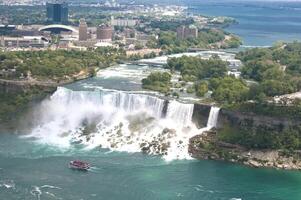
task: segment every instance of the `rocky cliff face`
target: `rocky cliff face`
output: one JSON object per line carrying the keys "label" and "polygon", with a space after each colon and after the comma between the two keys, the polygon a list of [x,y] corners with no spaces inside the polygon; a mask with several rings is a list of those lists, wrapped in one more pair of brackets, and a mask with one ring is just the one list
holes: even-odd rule
{"label": "rocky cliff face", "polygon": [[[293,126],[300,125],[301,123],[301,119],[290,119],[283,117],[272,117],[260,115],[256,115],[252,113],[248,113],[236,111],[225,109],[221,109],[218,117],[218,121],[217,128],[221,128],[227,125],[235,127],[248,127],[252,129],[259,127],[266,127],[273,130],[278,130],[280,131],[286,128]],[[200,128],[206,127],[207,122],[210,111],[211,105],[199,104],[194,104],[193,122]]]}
{"label": "rocky cliff face", "polygon": [[[274,137],[274,134],[283,134],[283,131],[287,129],[293,129],[301,124],[301,120],[295,119],[290,119],[283,117],[272,117],[224,109],[221,109],[218,119],[218,124],[216,130],[213,132],[208,132],[194,137],[190,139],[189,152],[192,157],[199,159],[205,159],[222,160],[239,163],[255,167],[268,167],[284,169],[301,169],[301,150],[274,150],[262,148],[253,148],[253,146],[248,147],[240,145],[239,140],[238,143],[234,142],[228,143],[218,134],[223,132],[224,136],[233,137],[238,135],[243,139],[245,143],[260,142],[266,143],[262,141],[250,140],[249,136],[253,134],[257,134],[257,138],[262,139],[259,135],[263,135],[263,138],[268,137]],[[204,127],[210,111],[210,106],[200,105],[195,105],[194,120],[199,127]],[[272,135],[264,135],[266,134],[260,130],[271,131]],[[235,132],[234,136],[230,134]],[[229,141],[235,141],[235,137],[234,140]]]}
{"label": "rocky cliff face", "polygon": [[192,118],[193,122],[197,125],[198,128],[202,128],[206,127],[210,111],[211,107],[210,105],[200,104],[195,104]]}
{"label": "rocky cliff face", "polygon": [[299,125],[301,122],[301,120],[294,120],[283,117],[284,118],[276,117],[270,117],[266,116],[256,115],[252,113],[246,113],[235,111],[228,110],[224,109],[221,109],[218,122],[218,128],[221,128],[226,125],[229,125],[238,127],[242,126],[246,127],[255,128],[261,126],[273,129],[274,130],[282,130],[285,128],[292,126]]}
{"label": "rocky cliff face", "polygon": [[39,82],[21,81],[17,81],[0,79],[0,93],[13,93],[26,92],[32,90],[33,88],[37,88],[44,91],[48,91],[50,92],[54,91],[57,86],[58,85],[53,83],[51,84]]}

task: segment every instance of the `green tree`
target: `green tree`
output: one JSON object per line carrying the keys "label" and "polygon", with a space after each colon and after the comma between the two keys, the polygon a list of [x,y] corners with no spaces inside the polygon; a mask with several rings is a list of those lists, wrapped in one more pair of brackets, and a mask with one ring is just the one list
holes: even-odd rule
{"label": "green tree", "polygon": [[202,97],[208,92],[208,83],[204,81],[201,82],[197,84],[196,85],[196,89],[195,87],[196,93],[196,95]]}
{"label": "green tree", "polygon": [[246,85],[241,79],[237,79],[231,76],[227,76],[223,78],[214,78],[210,80],[210,84],[212,89],[213,89],[213,93],[212,95],[213,99],[221,103],[232,103],[241,102],[247,99],[248,95],[249,89]]}
{"label": "green tree", "polygon": [[160,92],[165,93],[169,92],[171,84],[171,76],[169,73],[165,72],[153,72],[146,78],[142,80],[142,86],[143,88]]}

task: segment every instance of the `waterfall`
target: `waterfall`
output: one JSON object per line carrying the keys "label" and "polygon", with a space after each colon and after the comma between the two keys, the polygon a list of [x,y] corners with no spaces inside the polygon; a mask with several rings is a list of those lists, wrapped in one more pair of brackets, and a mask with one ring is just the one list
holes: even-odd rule
{"label": "waterfall", "polygon": [[108,91],[104,90],[88,91],[74,91],[60,86],[50,99],[44,101],[37,110],[37,114],[33,120],[36,124],[28,136],[34,138],[41,143],[58,146],[61,148],[69,148],[74,144],[82,144],[89,149],[101,147],[116,151],[137,152],[143,152],[154,155],[162,155],[164,159],[168,160],[181,159],[189,159],[191,158],[188,152],[189,143],[189,139],[197,134],[201,134],[217,126],[218,115],[220,110],[218,107],[211,107],[206,127],[198,130],[192,122],[192,117],[194,108],[194,104],[186,104],[173,100],[168,102],[157,97],[144,94],[136,94],[120,91]]}
{"label": "waterfall", "polygon": [[[61,87],[59,87],[56,92],[52,95],[51,100],[60,104],[65,105],[75,104],[78,106],[92,105],[96,107],[100,107],[100,106],[117,110],[121,110],[130,114],[130,113],[142,111],[147,112],[153,116],[159,118],[163,116],[168,119],[170,119],[179,124],[186,125],[190,123],[193,115],[194,104],[187,104],[181,103],[175,100],[168,102],[167,107],[168,108],[164,108],[165,104],[165,100],[163,100],[157,97],[143,94],[134,94],[118,91],[74,91]],[[164,114],[164,109],[166,109],[166,114]]]}
{"label": "waterfall", "polygon": [[206,127],[199,129],[198,132],[197,132],[190,136],[193,137],[200,134],[204,134],[206,132],[211,130],[211,129],[216,127],[217,125],[219,112],[220,110],[220,108],[213,106],[212,106],[210,110],[209,116],[208,118]]}
{"label": "waterfall", "polygon": [[166,118],[168,118],[172,119],[175,123],[179,123],[185,125],[189,125],[187,124],[191,123],[192,116],[193,114],[194,104],[185,104],[178,102],[175,100],[169,102],[167,111]]}
{"label": "waterfall", "polygon": [[213,106],[212,105],[210,112],[207,123],[207,128],[210,129],[215,128],[217,125],[219,112],[220,110],[220,108]]}
{"label": "waterfall", "polygon": [[164,104],[164,100],[156,97],[147,95],[139,94],[132,94],[124,92],[118,91],[101,91],[103,90],[95,91],[74,91],[61,87],[59,87],[56,92],[52,95],[51,100],[58,103],[63,105],[67,105],[74,104],[78,106],[93,105],[96,109],[102,107],[109,108],[113,110],[121,110],[129,113],[141,111],[145,111],[152,115],[156,117],[161,117]]}
{"label": "waterfall", "polygon": [[68,148],[76,143],[81,143],[87,148],[99,148],[99,146],[113,150],[131,152],[144,152],[155,155],[161,155],[167,160],[191,158],[188,153],[189,138],[199,131],[192,122],[192,117],[194,105],[181,103],[175,100],[168,102],[157,97],[144,94],[136,94],[119,91],[108,91],[104,90],[88,91],[74,91],[63,87],[59,87],[49,100],[45,100],[40,106],[38,115],[33,120],[36,124],[28,137],[36,138],[38,142],[63,148]]}

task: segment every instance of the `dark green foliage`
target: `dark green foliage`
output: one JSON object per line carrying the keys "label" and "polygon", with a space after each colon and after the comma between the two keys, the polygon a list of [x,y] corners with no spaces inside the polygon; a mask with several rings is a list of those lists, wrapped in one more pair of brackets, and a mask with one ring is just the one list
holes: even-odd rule
{"label": "dark green foliage", "polygon": [[262,90],[265,95],[268,96],[273,96],[282,95],[295,92],[297,91],[297,87],[294,83],[294,82],[287,80],[289,81],[282,80],[284,81],[280,81],[275,79],[269,79],[271,80],[266,80],[261,83]]}
{"label": "dark green foliage", "polygon": [[[284,73],[285,72],[281,71],[281,67],[279,64],[269,60],[250,60],[252,61],[247,61],[242,69],[242,74],[245,78],[252,79],[258,81],[262,81],[267,79],[268,78],[277,78],[277,77],[282,78],[284,77]],[[276,75],[276,77],[275,77],[268,76],[271,74]]]}
{"label": "dark green foliage", "polygon": [[245,113],[252,113],[256,115],[266,116],[275,117],[281,117],[288,118],[294,120],[300,120],[301,118],[301,104],[296,101],[296,102],[289,106],[280,104],[278,103],[270,103],[272,102],[266,103],[267,102],[260,103],[246,102],[229,105],[225,108],[238,111]]}
{"label": "dark green foliage", "polygon": [[179,98],[180,95],[176,92],[173,92],[172,95],[173,97],[178,98]]}
{"label": "dark green foliage", "polygon": [[230,48],[238,48],[241,44],[242,46],[242,40],[238,37],[233,35],[232,34],[230,39],[225,41],[225,45],[224,43],[222,46],[223,49]]}
{"label": "dark green foliage", "polygon": [[47,94],[43,90],[43,89],[36,87],[37,88],[33,87],[31,90],[15,93],[9,93],[1,91],[0,92],[0,124],[3,122],[7,121],[15,117],[15,113],[16,114],[24,108],[33,98],[43,97]]}
{"label": "dark green foliage", "polygon": [[252,60],[267,60],[265,59],[271,60],[272,58],[272,52],[267,48],[254,48],[249,50],[240,52],[237,56],[237,58],[244,62],[246,62]]}
{"label": "dark green foliage", "polygon": [[225,103],[230,104],[245,101],[248,97],[249,88],[246,85],[243,80],[230,76],[227,76],[223,78],[214,78],[210,80],[210,87],[213,91],[212,98],[217,101],[221,103]]}
{"label": "dark green foliage", "polygon": [[189,38],[182,40],[177,38],[175,32],[167,31],[163,32],[163,31],[159,34],[159,38],[156,42],[153,38],[147,45],[153,48],[161,48],[164,52],[168,54],[177,53],[181,53],[187,51],[188,48],[196,47],[199,48],[209,48],[214,44],[218,42],[222,42],[225,38],[225,34],[222,30],[214,29],[207,29],[199,31],[198,38]]}
{"label": "dark green foliage", "polygon": [[144,89],[147,89],[156,91],[164,93],[168,93],[170,89],[171,82],[171,76],[170,74],[166,72],[162,73],[160,72],[153,72],[146,78],[142,80],[142,85]]}
{"label": "dark green foliage", "polygon": [[155,52],[150,52],[152,53],[146,54],[142,57],[145,59],[155,58],[157,56]]}
{"label": "dark green foliage", "polygon": [[206,60],[196,57],[192,57],[182,56],[184,57],[176,58],[172,58],[168,60],[168,62],[167,67],[172,70],[176,70],[180,71],[184,81],[195,81],[200,80],[205,78],[218,77],[222,77],[226,75],[227,69],[227,62],[225,62],[217,58],[217,59],[211,58],[213,59]]}
{"label": "dark green foliage", "polygon": [[264,126],[260,126],[252,129],[248,126],[242,126],[239,128],[231,127],[227,126],[220,130],[218,133],[219,140],[230,143],[242,145],[248,148],[263,149],[270,149],[301,150],[301,126],[297,126],[288,128],[285,128],[281,130],[275,130],[271,128]]}
{"label": "dark green foliage", "polygon": [[133,54],[129,56],[128,55],[128,60],[132,61],[136,61],[142,59],[143,57],[139,54]]}
{"label": "dark green foliage", "polygon": [[208,83],[204,81],[201,81],[201,82],[195,85],[195,91],[197,96],[202,97],[208,92]]}
{"label": "dark green foliage", "polygon": [[121,59],[125,58],[125,54],[124,51],[111,48],[102,48],[91,51],[67,51],[63,50],[51,51],[33,51],[11,52],[6,52],[0,53],[0,70],[16,69],[15,73],[8,74],[5,78],[14,79],[18,79],[22,73],[25,77],[29,71],[34,78],[43,79],[62,79],[68,76],[72,76],[84,71],[84,72],[91,71],[96,68],[102,68],[107,67]]}
{"label": "dark green foliage", "polygon": [[[6,6],[2,5],[1,7],[0,5],[0,10],[1,16],[6,16],[4,17],[8,19],[8,24],[25,24],[23,25],[32,24],[44,24],[46,21],[46,7],[44,6]],[[45,12],[41,12],[41,10],[45,10]]]}
{"label": "dark green foliage", "polygon": [[253,97],[250,96],[251,99],[260,99],[264,95],[270,97],[296,92],[301,89],[301,77],[300,79],[301,71],[301,43],[296,42],[292,43],[286,44],[281,44],[277,46],[270,48],[257,48],[241,52],[237,56],[237,58],[242,60],[244,64],[242,71],[243,78],[252,79],[259,82],[256,90],[261,92],[257,93],[258,94],[253,93]]}

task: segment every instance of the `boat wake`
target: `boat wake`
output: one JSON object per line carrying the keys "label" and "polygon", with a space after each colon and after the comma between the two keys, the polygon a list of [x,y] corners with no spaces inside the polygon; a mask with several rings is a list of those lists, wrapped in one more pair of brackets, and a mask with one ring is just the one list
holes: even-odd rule
{"label": "boat wake", "polygon": [[[52,190],[61,190],[62,188],[50,185],[45,185],[41,186],[32,186],[32,189],[30,190],[30,194],[36,198],[36,199],[40,200],[42,195],[46,194],[46,196],[49,196],[56,199],[63,199],[58,197],[57,198],[56,194],[54,194]],[[47,191],[48,190],[50,191]]]}
{"label": "boat wake", "polygon": [[189,139],[194,136],[212,128],[216,125],[217,117],[219,108],[211,109],[207,127],[203,129],[197,129],[192,120],[194,105],[181,103],[176,101],[167,101],[156,97],[143,94],[132,94],[119,91],[74,91],[61,87],[51,96],[50,100],[43,102],[35,120],[36,124],[32,131],[27,137],[33,137],[42,143],[68,148],[73,145],[82,144],[88,149],[99,148],[106,148],[115,151],[138,152],[142,152],[153,155],[162,155],[166,160],[183,159],[190,159],[188,152]]}

